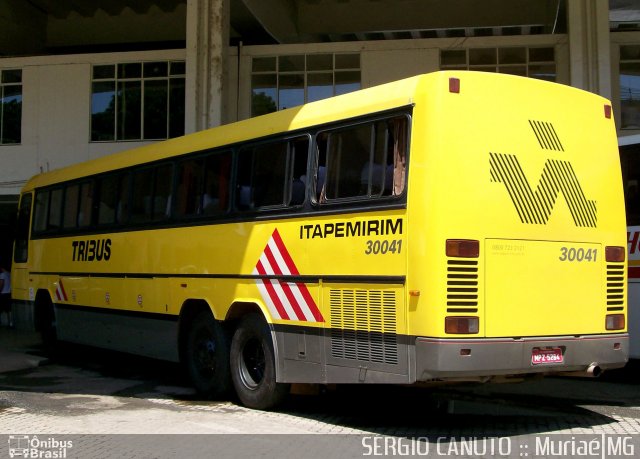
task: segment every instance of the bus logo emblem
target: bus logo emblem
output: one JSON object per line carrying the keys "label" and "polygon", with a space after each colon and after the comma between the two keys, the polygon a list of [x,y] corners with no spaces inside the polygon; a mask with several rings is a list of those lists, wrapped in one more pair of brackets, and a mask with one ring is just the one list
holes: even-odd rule
{"label": "bus logo emblem", "polygon": [[294,276],[301,276],[278,231],[275,229],[257,263],[253,272],[259,291],[272,316],[276,319],[316,322],[325,322],[323,317],[307,286],[301,282],[288,281],[285,277]]}
{"label": "bus logo emblem", "polygon": [[509,154],[490,153],[490,172],[491,182],[500,182],[504,184],[522,222],[528,224],[547,224],[556,202],[558,195],[562,194],[568,206],[575,225],[579,227],[590,227],[595,228],[597,223],[597,214],[596,201],[587,199],[570,161],[548,159],[545,164],[542,173],[535,190],[530,185],[516,156]]}

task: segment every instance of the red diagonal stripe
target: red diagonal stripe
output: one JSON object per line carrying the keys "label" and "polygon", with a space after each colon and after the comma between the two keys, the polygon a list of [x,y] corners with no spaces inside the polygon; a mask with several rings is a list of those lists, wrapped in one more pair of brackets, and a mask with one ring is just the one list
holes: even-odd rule
{"label": "red diagonal stripe", "polygon": [[67,301],[67,295],[65,290],[61,278],[59,281],[59,285],[61,292],[63,301]]}
{"label": "red diagonal stripe", "polygon": [[[270,297],[282,319],[290,320],[288,315],[277,294],[274,287],[271,282],[271,280],[264,278],[263,283],[265,286]],[[263,266],[261,261],[259,260],[256,267],[260,275],[265,276],[266,272]]]}
{"label": "red diagonal stripe", "polygon": [[277,229],[275,229],[272,236],[277,247],[278,247],[279,251],[292,275],[299,275],[297,268],[290,255]]}
{"label": "red diagonal stripe", "polygon": [[[282,289],[297,317],[301,321],[305,321],[307,320],[288,284],[285,282],[276,281],[277,283]],[[269,246],[267,245],[265,249],[264,253],[275,274],[279,275],[283,275],[281,270],[277,263]]]}
{"label": "red diagonal stripe", "polygon": [[313,315],[316,321],[320,322],[324,322],[324,319],[308,289],[306,285],[302,283],[296,283],[305,300],[309,309]]}
{"label": "red diagonal stripe", "polygon": [[[277,229],[275,229],[272,236],[281,255],[292,275],[299,275],[299,272],[284,243]],[[305,284],[297,283],[298,286],[303,297],[314,317],[318,321],[325,321],[320,312],[318,307]]]}

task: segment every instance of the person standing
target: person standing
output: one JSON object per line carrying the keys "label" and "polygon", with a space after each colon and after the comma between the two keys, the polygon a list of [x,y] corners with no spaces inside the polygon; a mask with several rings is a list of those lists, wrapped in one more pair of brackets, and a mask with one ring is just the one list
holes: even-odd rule
{"label": "person standing", "polygon": [[0,264],[0,318],[2,313],[7,313],[7,324],[9,327],[13,327],[12,316],[11,292],[10,279],[10,272],[6,268],[5,264]]}

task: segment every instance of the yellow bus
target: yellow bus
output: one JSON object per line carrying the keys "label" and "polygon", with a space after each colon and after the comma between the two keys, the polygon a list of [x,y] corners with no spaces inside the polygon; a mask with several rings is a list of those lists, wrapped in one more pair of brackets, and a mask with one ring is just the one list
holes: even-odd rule
{"label": "yellow bus", "polygon": [[[108,156],[33,177],[22,191],[12,273],[14,306],[30,311],[45,340],[81,343],[183,363],[199,392],[220,395],[233,388],[244,405],[268,409],[282,400],[291,384],[386,383],[408,384],[436,381],[485,381],[552,373],[598,375],[602,370],[621,367],[627,360],[625,211],[613,116],[608,100],[567,86],[513,76],[471,72],[440,72],[422,75]],[[609,304],[612,290],[622,300]]]}

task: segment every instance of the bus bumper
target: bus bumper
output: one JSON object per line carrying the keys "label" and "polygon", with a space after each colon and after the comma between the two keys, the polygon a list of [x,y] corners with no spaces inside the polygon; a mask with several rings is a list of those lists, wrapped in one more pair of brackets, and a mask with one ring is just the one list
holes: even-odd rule
{"label": "bus bumper", "polygon": [[444,339],[416,337],[416,381],[423,381],[479,378],[495,376],[521,375],[531,373],[583,373],[586,377],[588,369],[596,367],[602,370],[621,368],[627,363],[629,352],[629,334],[596,335],[573,337],[534,337],[515,339],[498,338],[472,339]]}

